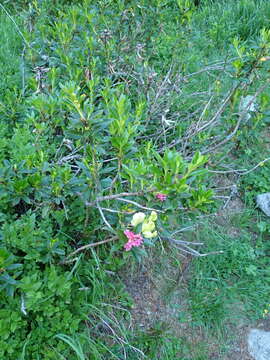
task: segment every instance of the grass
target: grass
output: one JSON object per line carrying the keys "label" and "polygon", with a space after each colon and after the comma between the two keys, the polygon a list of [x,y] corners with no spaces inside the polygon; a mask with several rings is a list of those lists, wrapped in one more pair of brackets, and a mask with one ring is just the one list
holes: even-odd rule
{"label": "grass", "polygon": [[[239,313],[232,314],[232,308],[239,300],[243,305],[243,314],[247,313],[254,318],[260,318],[263,309],[267,300],[267,292],[270,290],[266,280],[264,284],[265,293],[258,291],[258,287],[261,280],[257,280],[265,260],[265,245],[258,240],[254,240],[255,233],[251,239],[251,233],[244,228],[247,224],[243,226],[238,223],[234,226],[240,231],[233,237],[224,234],[224,225],[220,228],[215,229],[207,227],[204,231],[200,232],[200,237],[207,236],[209,249],[219,248],[224,251],[224,255],[216,257],[209,258],[204,262],[200,261],[196,261],[194,271],[196,278],[190,282],[191,304],[194,321],[199,323],[207,323],[208,321],[213,324],[216,322],[219,326],[229,318],[231,322],[234,316],[242,317]],[[253,246],[256,241],[256,248]],[[248,221],[253,221],[250,217]]]}
{"label": "grass", "polygon": [[1,81],[0,86],[1,100],[3,100],[5,93],[11,90],[18,89],[21,87],[21,70],[22,61],[21,56],[23,46],[21,38],[14,26],[11,20],[7,16],[5,12],[0,8],[0,19],[1,23],[0,28],[1,43],[0,48],[0,59],[2,66],[1,65],[0,76]]}
{"label": "grass", "polygon": [[[269,220],[256,209],[254,199],[257,193],[269,191],[269,163],[241,177],[236,174],[208,175],[203,184],[210,188],[237,183],[241,203],[240,209],[235,212],[232,205],[235,198],[222,210],[228,189],[214,193],[220,197],[203,212],[182,212],[181,203],[164,219],[174,228],[194,226],[183,234],[181,239],[204,243],[203,252],[223,252],[204,257],[183,259],[181,252],[164,242],[158,243],[139,264],[123,252],[118,242],[94,248],[66,263],[60,257],[81,246],[108,238],[108,221],[114,227],[125,222],[124,213],[131,208],[122,206],[116,217],[111,210],[100,223],[98,209],[87,210],[78,197],[79,192],[87,195],[93,189],[105,194],[107,190],[121,192],[126,180],[122,172],[113,173],[116,168],[121,169],[123,159],[118,153],[118,163],[114,163],[115,146],[105,147],[110,132],[105,130],[109,118],[123,112],[131,119],[139,100],[145,109],[139,126],[139,136],[130,148],[127,157],[139,156],[146,157],[147,150],[136,151],[135,146],[147,146],[145,138],[151,138],[156,150],[171,145],[175,139],[180,139],[177,149],[187,158],[197,150],[203,150],[212,144],[211,139],[225,137],[237,121],[237,107],[243,94],[255,93],[268,70],[259,65],[252,78],[246,79],[242,73],[237,74],[231,59],[243,50],[243,58],[253,58],[261,38],[261,30],[269,27],[270,3],[265,0],[214,1],[204,0],[198,8],[190,6],[189,18],[182,1],[139,1],[95,2],[81,1],[82,6],[62,2],[36,3],[21,14],[12,13],[16,22],[24,32],[30,20],[34,30],[25,34],[32,47],[23,59],[23,41],[10,19],[0,8],[0,59],[2,66],[0,70],[0,161],[7,169],[0,173],[1,185],[9,175],[8,190],[3,191],[0,215],[2,240],[10,243],[17,261],[23,261],[23,279],[10,306],[4,297],[0,310],[10,310],[14,319],[10,329],[12,345],[5,355],[12,359],[12,347],[19,347],[21,359],[47,355],[45,360],[68,359],[81,360],[144,359],[187,360],[228,359],[232,339],[229,332],[240,324],[251,325],[264,318],[269,305]],[[269,147],[263,139],[268,130],[269,98],[266,89],[258,98],[261,111],[239,130],[233,139],[214,154],[209,154],[209,162],[213,169],[250,168],[269,156]],[[238,80],[249,86],[230,100],[230,105],[217,123],[185,142],[200,120],[201,125],[213,116],[233,84]],[[81,117],[74,113],[75,106],[93,108],[93,132],[80,128]],[[44,321],[62,314],[61,322],[68,325],[65,330]],[[123,111],[117,102],[120,93],[130,98]],[[82,156],[65,163],[67,148]],[[23,317],[19,309],[25,296],[29,317]],[[146,325],[140,327],[139,307],[146,311]],[[86,93],[88,103],[72,101],[75,94],[82,101]],[[37,342],[43,335],[45,340],[40,354]],[[36,187],[33,193],[26,191],[28,175],[30,185]],[[39,297],[49,304],[40,308]],[[220,213],[215,217],[208,217],[210,211]],[[33,48],[42,50],[42,59]],[[40,239],[47,244],[45,254]],[[102,141],[98,143],[99,134],[105,134]],[[73,169],[83,175],[77,179]],[[49,187],[53,189],[55,198],[48,192]],[[210,69],[197,73],[210,64]],[[54,69],[47,76],[46,68]],[[87,32],[91,28],[93,39]]]}
{"label": "grass", "polygon": [[[179,255],[171,250],[152,253],[153,259],[149,266],[150,278],[155,284],[164,303],[159,308],[160,313],[159,322],[136,338],[136,345],[145,351],[150,359],[155,358],[179,359],[184,360],[207,359],[214,355],[219,359],[225,359],[230,349],[232,342],[246,340],[238,337],[238,333],[242,326],[249,326],[264,317],[264,311],[268,309],[268,296],[270,288],[269,277],[267,267],[268,262],[269,241],[265,231],[260,231],[258,224],[265,224],[255,210],[250,208],[229,216],[220,216],[216,223],[206,223],[200,226],[196,232],[192,231],[188,234],[195,240],[206,244],[205,252],[221,250],[223,254],[192,260],[189,265],[189,270],[179,282]],[[147,302],[147,296],[143,299]]]}

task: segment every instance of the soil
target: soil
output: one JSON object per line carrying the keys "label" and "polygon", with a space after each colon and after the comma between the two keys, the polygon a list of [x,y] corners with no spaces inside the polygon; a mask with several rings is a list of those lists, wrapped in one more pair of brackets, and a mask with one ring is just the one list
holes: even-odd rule
{"label": "soil", "polygon": [[[179,270],[178,274],[174,273],[175,284],[174,288],[166,289],[166,280],[162,279],[163,273],[158,277],[153,278],[153,272],[150,268],[146,267],[131,278],[125,281],[126,289],[133,299],[134,305],[131,310],[132,324],[132,328],[136,331],[148,332],[155,328],[156,324],[163,324],[171,335],[181,338],[187,339],[194,349],[200,344],[204,343],[208,345],[208,360],[255,360],[248,354],[247,343],[247,337],[250,329],[255,327],[270,331],[270,320],[254,324],[247,325],[246,321],[236,326],[232,324],[228,338],[234,338],[228,342],[227,347],[226,355],[221,351],[218,339],[204,333],[204,329],[191,327],[191,317],[189,316],[188,309],[186,283],[189,276],[189,258],[183,266],[184,268]],[[194,350],[194,359],[196,354],[196,350]],[[180,314],[184,314],[181,320]]]}
{"label": "soil", "polygon": [[[188,280],[191,275],[189,271],[191,258],[181,258],[180,265],[178,268],[168,262],[166,256],[166,264],[157,264],[154,253],[147,260],[148,262],[135,269],[132,276],[123,279],[127,291],[133,299],[134,305],[131,310],[132,324],[134,331],[141,331],[145,332],[150,331],[155,327],[157,323],[162,323],[171,334],[180,338],[186,338],[195,349],[197,344],[204,343],[208,345],[208,360],[255,360],[248,354],[247,343],[247,337],[251,328],[258,328],[270,331],[270,319],[261,322],[256,324],[250,324],[247,319],[243,319],[236,325],[231,325],[230,332],[227,337],[232,340],[228,341],[226,352],[220,350],[220,344],[218,339],[208,335],[201,328],[191,328],[191,317],[188,312],[188,303],[187,288]],[[219,224],[224,224],[228,230],[231,236],[237,236],[240,230],[232,226],[228,229],[228,219],[232,215],[241,213],[244,209],[244,205],[238,196],[232,196],[225,207],[218,212],[216,220]],[[232,185],[235,179],[228,180],[225,176],[218,184],[220,186],[227,186]],[[192,353],[190,359],[194,359]]]}

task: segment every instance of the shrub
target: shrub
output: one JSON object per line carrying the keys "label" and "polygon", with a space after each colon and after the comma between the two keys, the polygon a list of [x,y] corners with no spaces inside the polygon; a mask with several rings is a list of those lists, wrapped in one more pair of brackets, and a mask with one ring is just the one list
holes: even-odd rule
{"label": "shrub", "polygon": [[[19,88],[17,76],[12,77],[15,84],[4,96],[6,106],[1,110],[0,171],[1,273],[0,277],[1,295],[1,354],[5,359],[32,358],[56,359],[59,354],[71,359],[74,343],[84,345],[86,340],[81,334],[82,321],[86,320],[89,326],[90,307],[94,311],[90,334],[97,334],[102,297],[109,297],[111,302],[128,302],[126,294],[110,284],[106,271],[117,271],[129,258],[129,250],[139,260],[146,255],[147,246],[154,245],[157,239],[169,241],[184,251],[200,256],[199,252],[192,249],[192,244],[173,238],[170,233],[177,227],[176,217],[186,213],[207,212],[213,200],[213,192],[209,186],[209,154],[234,142],[241,124],[241,116],[227,108],[236,109],[243,94],[250,89],[262,93],[253,73],[262,67],[261,77],[267,77],[267,65],[260,60],[266,55],[269,45],[269,32],[263,29],[261,44],[247,51],[238,38],[233,43],[238,57],[232,61],[200,69],[196,74],[188,74],[201,62],[198,56],[193,64],[186,64],[185,56],[177,67],[172,66],[167,59],[164,64],[159,60],[167,57],[168,43],[175,44],[175,24],[179,27],[180,35],[187,40],[179,45],[174,55],[185,54],[194,34],[189,37],[191,24],[196,13],[194,6],[187,15],[181,1],[164,5],[159,1],[137,3],[85,1],[62,7],[61,1],[33,2],[22,16],[25,21],[24,31],[20,33],[25,49],[22,77],[23,89]],[[115,340],[112,350],[91,339],[93,347],[86,353],[94,358],[109,352],[122,353]],[[165,43],[160,35],[160,28],[171,18]],[[145,221],[134,224],[134,214],[143,211]],[[85,249],[92,249],[91,253],[83,258],[80,254]],[[93,246],[110,243],[94,253]],[[143,29],[147,25],[152,31],[145,33]],[[224,84],[220,81],[221,73],[225,77]]]}

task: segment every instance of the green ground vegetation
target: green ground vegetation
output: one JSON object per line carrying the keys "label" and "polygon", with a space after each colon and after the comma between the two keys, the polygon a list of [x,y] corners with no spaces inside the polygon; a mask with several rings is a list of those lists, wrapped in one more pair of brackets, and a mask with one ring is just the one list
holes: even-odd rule
{"label": "green ground vegetation", "polygon": [[[269,191],[269,125],[270,97],[269,93],[270,3],[266,0],[213,1],[202,0],[197,7],[192,0],[132,0],[22,1],[6,1],[0,8],[0,122],[0,357],[9,360],[52,360],[63,359],[98,360],[127,359],[206,360],[211,358],[211,344],[216,343],[216,359],[225,359],[230,350],[230,329],[241,322],[248,324],[267,316],[269,305],[270,275],[269,270],[269,219],[259,212],[254,201],[256,194]],[[126,284],[129,279],[146,270],[160,292],[163,305],[158,316],[148,329],[139,329],[134,311],[134,300]],[[124,250],[127,228],[144,236],[144,244],[129,251]],[[248,94],[256,104],[255,112],[241,109],[241,102]],[[148,226],[148,234],[144,228],[146,222],[132,226],[132,219],[135,212],[143,212]],[[175,295],[179,290],[186,301],[180,304]],[[173,319],[165,316],[165,309],[173,309]],[[167,200],[161,201],[157,194],[163,194]],[[238,204],[237,210],[231,207],[235,200]],[[188,260],[187,273],[182,271]],[[183,324],[188,331],[180,332]]]}

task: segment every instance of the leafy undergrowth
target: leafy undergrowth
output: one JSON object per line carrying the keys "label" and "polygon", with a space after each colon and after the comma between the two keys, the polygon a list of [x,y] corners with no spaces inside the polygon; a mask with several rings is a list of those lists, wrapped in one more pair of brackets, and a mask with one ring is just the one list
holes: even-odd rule
{"label": "leafy undergrowth", "polygon": [[[16,6],[8,0],[0,9],[1,58],[0,87],[0,133],[0,240],[0,356],[6,359],[167,359],[223,359],[229,347],[227,330],[241,320],[254,321],[267,313],[269,287],[268,262],[268,244],[269,222],[258,215],[254,207],[254,197],[259,191],[268,191],[266,159],[269,151],[264,142],[255,140],[267,134],[269,106],[269,61],[270,34],[267,19],[270,8],[268,1],[213,2],[203,0],[198,8],[192,1],[79,1],[18,1]],[[240,215],[227,216],[237,195],[247,202],[241,205]],[[242,105],[247,95],[251,96],[250,104]]]}

